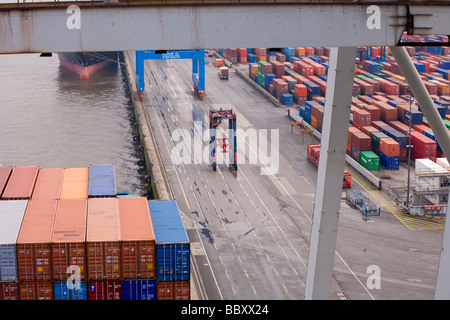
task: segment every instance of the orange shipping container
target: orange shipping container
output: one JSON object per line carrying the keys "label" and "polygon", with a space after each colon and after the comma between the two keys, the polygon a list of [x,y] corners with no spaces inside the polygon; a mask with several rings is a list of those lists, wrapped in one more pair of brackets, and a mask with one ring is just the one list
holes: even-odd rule
{"label": "orange shipping container", "polygon": [[147,199],[144,197],[131,197],[127,198],[118,198],[119,217],[120,221],[122,269],[124,279],[137,279],[139,278],[154,279],[156,275],[155,270],[155,237],[151,220]]}
{"label": "orange shipping container", "polygon": [[88,190],[89,168],[65,168],[64,173],[63,180],[61,190],[61,194],[60,198],[63,199],[73,198],[78,199],[86,199],[88,196]]}
{"label": "orange shipping container", "polygon": [[25,166],[23,167],[14,167],[11,174],[7,184],[3,192],[2,196],[2,200],[26,200],[31,198],[37,176],[38,175],[39,167],[37,166],[31,166],[27,167]]}
{"label": "orange shipping container", "polygon": [[381,139],[380,140],[380,144],[379,151],[386,155],[388,157],[399,157],[400,155],[400,145],[398,142],[391,138],[383,138]]}
{"label": "orange shipping container", "polygon": [[60,198],[61,189],[64,172],[64,168],[41,168],[38,175],[32,197],[32,199],[50,199],[55,200]]}
{"label": "orange shipping container", "polygon": [[[60,281],[65,281],[74,272],[79,272],[80,280],[84,281],[86,278],[86,261],[85,257],[86,251],[86,245],[85,241],[87,208],[87,199],[63,199],[58,201],[58,204],[55,218],[51,241],[52,252],[53,280]],[[79,270],[68,270],[68,266],[76,266]]]}
{"label": "orange shipping container", "polygon": [[88,208],[86,233],[87,265],[88,280],[119,279],[121,275],[120,260],[120,230],[118,208],[116,198],[90,198],[88,201]]}
{"label": "orange shipping container", "polygon": [[57,200],[29,200],[18,237],[17,244],[17,254],[18,276],[19,281],[47,281],[51,280],[52,273],[51,260],[51,248],[50,244],[52,235],[53,226],[57,205]]}

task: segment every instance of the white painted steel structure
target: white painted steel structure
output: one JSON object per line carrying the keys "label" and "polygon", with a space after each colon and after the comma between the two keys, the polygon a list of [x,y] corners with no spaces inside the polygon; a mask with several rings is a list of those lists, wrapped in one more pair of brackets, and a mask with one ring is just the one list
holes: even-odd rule
{"label": "white painted steel structure", "polygon": [[[354,59],[357,46],[389,46],[434,132],[446,156],[450,158],[450,137],[437,113],[429,96],[404,48],[396,47],[403,32],[407,30],[415,34],[450,34],[450,6],[439,3],[427,4],[419,2],[341,3],[327,2],[323,3],[275,2],[259,3],[203,3],[199,1],[194,4],[176,3],[165,4],[161,2],[156,4],[110,3],[73,3],[79,6],[67,10],[68,4],[38,5],[34,4],[18,7],[0,7],[0,53],[138,50],[260,47],[325,46],[334,47],[331,52],[322,138],[322,150],[320,158],[305,294],[305,299],[329,299],[339,217],[342,174],[344,165],[346,137],[350,110],[351,90],[354,74]],[[445,251],[444,247],[450,239],[450,227],[446,225],[436,289],[436,299],[450,298],[450,250]]]}

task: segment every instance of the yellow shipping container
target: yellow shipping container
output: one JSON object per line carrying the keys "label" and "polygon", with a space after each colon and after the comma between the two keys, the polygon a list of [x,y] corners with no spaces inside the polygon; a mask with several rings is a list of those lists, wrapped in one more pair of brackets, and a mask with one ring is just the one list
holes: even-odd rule
{"label": "yellow shipping container", "polygon": [[395,74],[391,75],[392,78],[399,80],[403,82],[405,82],[405,78],[402,76]]}
{"label": "yellow shipping container", "polygon": [[306,56],[305,55],[305,48],[303,47],[296,47],[295,49],[295,53],[296,57]]}
{"label": "yellow shipping container", "polygon": [[65,168],[64,173],[63,180],[61,190],[61,199],[86,199],[88,196],[88,188],[89,172],[89,168]]}
{"label": "yellow shipping container", "polygon": [[310,123],[312,127],[316,129],[317,125],[317,121],[315,117],[313,116],[311,116],[311,123]]}

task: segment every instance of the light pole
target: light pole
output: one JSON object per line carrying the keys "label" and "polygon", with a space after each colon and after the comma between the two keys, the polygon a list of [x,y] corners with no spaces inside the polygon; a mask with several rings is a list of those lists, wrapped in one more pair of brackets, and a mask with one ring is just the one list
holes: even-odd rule
{"label": "light pole", "polygon": [[408,148],[408,168],[407,189],[407,200],[406,205],[407,213],[410,214],[410,175],[411,155],[411,137],[412,117],[412,113],[411,115],[412,109],[412,104],[415,99],[414,98],[411,92],[410,91],[410,96],[408,97],[409,103],[409,133],[408,138],[409,140],[407,148]]}

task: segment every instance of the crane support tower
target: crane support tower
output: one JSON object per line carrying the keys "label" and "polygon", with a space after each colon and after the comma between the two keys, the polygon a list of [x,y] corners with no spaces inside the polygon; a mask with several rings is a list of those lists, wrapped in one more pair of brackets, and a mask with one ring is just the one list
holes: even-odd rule
{"label": "crane support tower", "polygon": [[[221,148],[222,153],[229,153],[229,166],[231,171],[235,176],[237,173],[237,150],[236,127],[236,115],[232,109],[228,110],[221,110],[210,110],[210,132],[211,136],[210,145],[210,152],[212,163],[213,170],[216,171],[217,166],[216,157],[217,149]],[[217,130],[223,119],[228,120],[229,124],[228,129],[229,134],[228,138],[217,138]],[[229,143],[226,143],[228,139]]]}
{"label": "crane support tower", "polygon": [[204,48],[199,50],[146,50],[136,51],[136,82],[138,95],[140,100],[143,101],[143,94],[145,87],[144,59],[163,60],[192,59],[192,73],[193,87],[195,92],[200,99],[202,99],[206,96],[205,87],[205,52]]}

